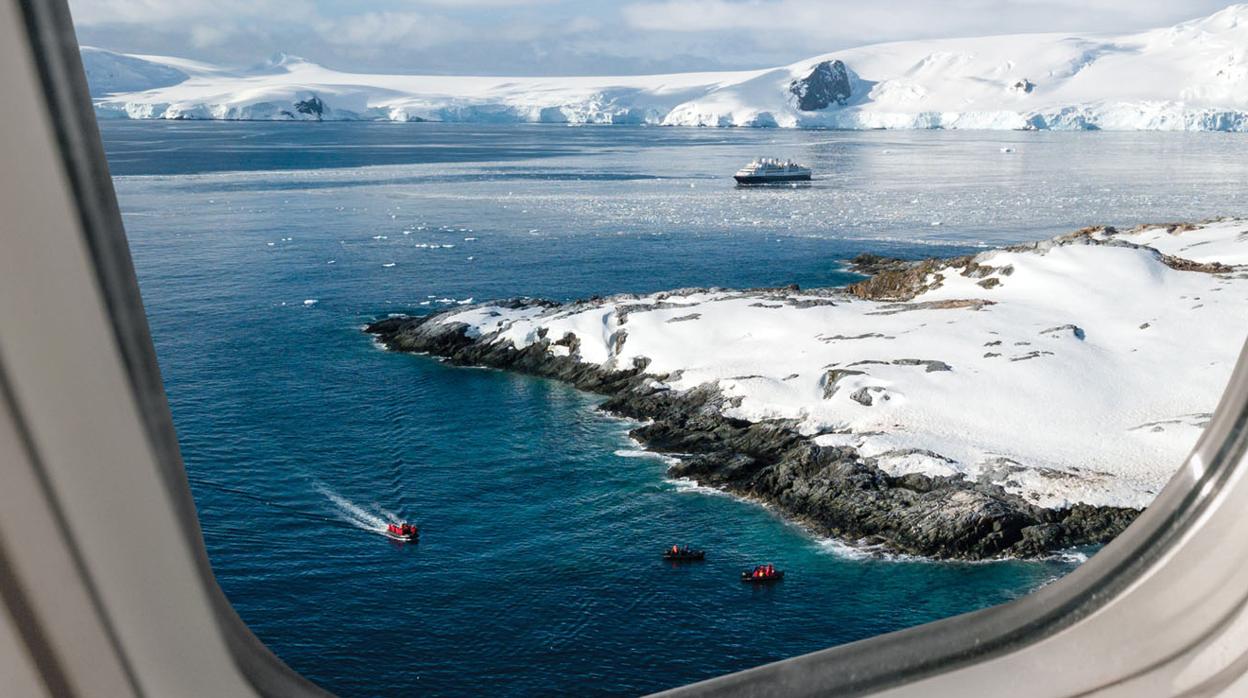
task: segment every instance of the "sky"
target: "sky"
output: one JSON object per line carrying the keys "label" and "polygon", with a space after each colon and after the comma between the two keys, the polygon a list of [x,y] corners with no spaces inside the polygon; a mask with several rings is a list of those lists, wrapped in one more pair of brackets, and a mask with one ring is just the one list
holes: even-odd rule
{"label": "sky", "polygon": [[1031,32],[1120,33],[1159,27],[1213,13],[1229,4],[1223,0],[842,0],[69,0],[80,44],[127,52],[178,56],[238,67],[256,64],[281,51],[340,70],[416,74],[560,75],[626,74],[773,67],[839,49],[884,41]]}

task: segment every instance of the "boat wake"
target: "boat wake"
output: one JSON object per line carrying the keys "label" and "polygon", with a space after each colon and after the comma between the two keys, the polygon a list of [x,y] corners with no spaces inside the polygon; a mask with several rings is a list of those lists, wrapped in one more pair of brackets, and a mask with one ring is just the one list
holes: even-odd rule
{"label": "boat wake", "polygon": [[402,519],[393,513],[379,506],[373,505],[373,510],[363,508],[324,485],[318,485],[317,489],[322,494],[333,504],[336,516],[343,522],[365,531],[386,535],[388,525],[392,523],[398,524],[402,523]]}

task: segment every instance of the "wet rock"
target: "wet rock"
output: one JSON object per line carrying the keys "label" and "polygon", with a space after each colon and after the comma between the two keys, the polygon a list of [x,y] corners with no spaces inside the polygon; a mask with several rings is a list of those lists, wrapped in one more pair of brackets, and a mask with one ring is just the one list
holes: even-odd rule
{"label": "wet rock", "polygon": [[898,258],[888,257],[864,252],[849,260],[849,269],[853,272],[870,276],[886,272],[896,272],[903,271],[910,267],[914,262]]}

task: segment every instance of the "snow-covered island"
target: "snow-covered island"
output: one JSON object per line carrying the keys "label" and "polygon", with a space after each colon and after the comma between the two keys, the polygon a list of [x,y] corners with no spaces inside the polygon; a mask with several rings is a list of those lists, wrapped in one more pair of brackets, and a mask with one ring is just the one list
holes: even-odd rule
{"label": "snow-covered island", "polygon": [[648,449],[676,456],[670,474],[765,503],[817,532],[854,544],[941,558],[1031,556],[1111,538],[1154,498],[1186,456],[1215,407],[1248,332],[1248,220],[1223,220],[1200,224],[1086,229],[1059,238],[956,258],[911,262],[864,256],[854,262],[869,278],[842,289],[688,289],[643,296],[625,295],[560,304],[530,299],[478,304],[427,316],[387,318],[368,327],[388,349],[432,354],[456,364],[490,366],[550,377],[608,396],[603,409],[645,422],[631,434]]}
{"label": "snow-covered island", "polygon": [[678,126],[756,126],[858,129],[989,129],[1248,130],[1248,5],[1235,5],[1213,15],[1170,27],[1129,35],[1038,34],[888,43],[837,51],[778,68],[748,71],[612,77],[489,77],[356,74],[334,71],[285,54],[260,67],[233,69],[177,58],[121,54],[85,46],[81,51],[97,113],[101,118],[170,119],[357,120],[652,124]]}

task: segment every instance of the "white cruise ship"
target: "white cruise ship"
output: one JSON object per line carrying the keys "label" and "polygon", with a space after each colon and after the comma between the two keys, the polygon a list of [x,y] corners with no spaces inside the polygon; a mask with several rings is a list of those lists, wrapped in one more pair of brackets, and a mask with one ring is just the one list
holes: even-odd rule
{"label": "white cruise ship", "polygon": [[812,170],[791,160],[781,160],[773,158],[759,158],[750,163],[737,172],[734,177],[738,184],[749,185],[787,182],[810,181],[812,176]]}

